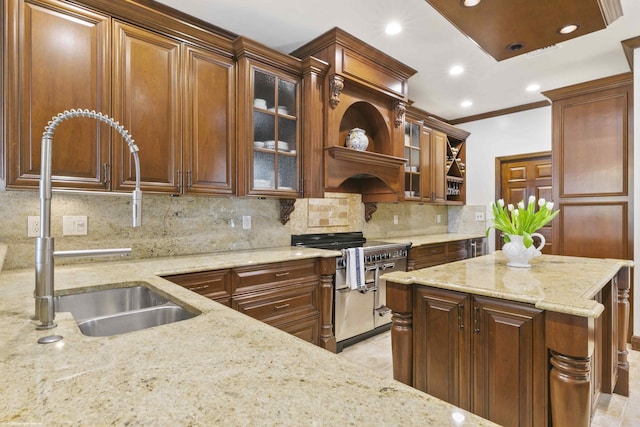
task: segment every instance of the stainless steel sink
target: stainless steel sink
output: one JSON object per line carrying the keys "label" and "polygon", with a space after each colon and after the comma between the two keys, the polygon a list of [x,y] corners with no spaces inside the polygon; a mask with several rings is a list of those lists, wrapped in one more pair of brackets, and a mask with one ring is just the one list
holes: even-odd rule
{"label": "stainless steel sink", "polygon": [[96,290],[64,295],[59,295],[55,297],[56,312],[71,312],[82,333],[89,336],[111,336],[175,322],[188,319],[198,315],[171,301],[167,298],[142,285],[138,284],[131,286]]}

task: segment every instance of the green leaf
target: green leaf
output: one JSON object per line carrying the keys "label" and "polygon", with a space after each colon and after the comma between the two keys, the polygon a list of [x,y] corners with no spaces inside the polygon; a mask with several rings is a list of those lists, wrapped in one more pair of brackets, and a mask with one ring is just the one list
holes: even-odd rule
{"label": "green leaf", "polygon": [[531,247],[533,243],[533,239],[531,235],[528,232],[524,232],[523,235],[523,243],[525,247],[526,248],[527,248]]}

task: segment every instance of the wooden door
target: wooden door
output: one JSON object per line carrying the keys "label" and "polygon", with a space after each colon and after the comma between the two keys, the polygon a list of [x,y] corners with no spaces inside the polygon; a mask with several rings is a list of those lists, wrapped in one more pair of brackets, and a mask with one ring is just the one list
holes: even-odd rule
{"label": "wooden door", "polygon": [[[146,191],[179,192],[178,173],[181,161],[181,126],[179,109],[181,97],[180,86],[180,43],[170,38],[128,24],[114,21],[114,91],[113,95],[114,115],[133,137],[139,149],[142,189]],[[114,155],[114,189],[131,189],[135,184],[135,166],[126,143],[117,134],[113,141]]]}
{"label": "wooden door", "polygon": [[[504,200],[505,204],[511,204],[516,205],[521,201],[527,202],[531,194],[538,200],[543,197],[546,201],[552,201],[553,196],[552,187],[552,161],[550,152],[541,152],[505,157],[496,158],[496,168],[499,173],[498,178],[499,182],[497,192],[498,197]],[[545,255],[553,253],[553,239],[552,226],[555,221],[551,222],[537,232],[544,236],[546,243],[542,251]],[[500,249],[504,243],[501,233],[496,231],[496,249]]]}
{"label": "wooden door", "polygon": [[[7,49],[6,100],[7,186],[12,187],[37,186],[40,172],[41,140],[44,128],[54,115],[70,109],[90,109],[110,115],[110,21],[108,17],[70,4],[51,0],[29,1],[9,0],[5,2],[8,27],[6,45]],[[92,119],[74,118],[61,124],[55,131],[52,146],[52,174],[55,187],[101,189],[108,189],[109,185],[103,172],[109,161],[109,128]]]}
{"label": "wooden door", "polygon": [[233,194],[235,190],[235,68],[233,60],[204,50],[188,46],[185,50],[186,78],[186,101],[184,111],[183,188],[185,193],[204,193]]}
{"label": "wooden door", "polygon": [[471,303],[468,294],[423,287],[416,287],[413,313],[414,341],[414,376],[413,387],[467,410],[471,410],[470,381],[470,350],[469,346],[471,329],[469,325]]}
{"label": "wooden door", "polygon": [[527,305],[474,296],[472,323],[473,331],[473,407],[472,412],[504,426],[545,426],[547,422],[546,406],[547,372],[547,362],[544,335],[544,316],[542,311]]}

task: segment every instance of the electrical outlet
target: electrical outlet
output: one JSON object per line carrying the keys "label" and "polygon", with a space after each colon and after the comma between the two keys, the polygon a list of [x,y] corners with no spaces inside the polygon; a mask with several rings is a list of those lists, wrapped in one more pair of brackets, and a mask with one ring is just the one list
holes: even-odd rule
{"label": "electrical outlet", "polygon": [[439,215],[436,215],[436,223],[439,223],[437,224],[441,223],[441,215],[437,214]]}
{"label": "electrical outlet", "polygon": [[72,235],[87,235],[87,216],[66,216],[66,214],[63,218],[63,235],[67,236]]}
{"label": "electrical outlet", "polygon": [[243,229],[247,230],[250,229],[251,229],[251,216],[245,216],[247,215],[243,216]]}
{"label": "electrical outlet", "polygon": [[40,229],[40,217],[38,216],[28,216],[27,227],[27,237],[39,237]]}
{"label": "electrical outlet", "polygon": [[484,221],[485,219],[485,217],[484,212],[475,212],[475,220],[478,221]]}
{"label": "electrical outlet", "polygon": [[393,224],[397,225],[399,222],[399,220],[398,215],[394,215],[393,218]]}

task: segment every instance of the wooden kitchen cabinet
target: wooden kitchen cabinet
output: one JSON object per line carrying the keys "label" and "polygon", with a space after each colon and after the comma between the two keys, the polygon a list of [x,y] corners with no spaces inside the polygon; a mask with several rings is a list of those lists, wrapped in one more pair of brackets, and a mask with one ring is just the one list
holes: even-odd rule
{"label": "wooden kitchen cabinet", "polygon": [[285,55],[280,55],[254,42],[240,37],[235,42],[238,53],[239,99],[240,118],[238,140],[241,163],[239,167],[239,195],[268,195],[292,198],[302,196],[300,180],[301,172],[300,152],[302,148],[300,143],[301,135],[299,118],[302,63],[298,59]]}
{"label": "wooden kitchen cabinet", "polygon": [[[7,41],[6,59],[8,80],[5,111],[7,136],[4,149],[6,153],[7,187],[38,186],[40,163],[40,137],[46,124],[54,114],[74,108],[94,110],[111,116],[127,129],[140,149],[141,180],[142,190],[156,192],[233,194],[235,190],[235,65],[230,42],[203,29],[183,28],[184,22],[119,2],[91,1],[91,10],[68,2],[51,0],[37,1],[7,0],[4,5],[9,27],[4,36]],[[54,134],[52,164],[54,186],[75,189],[108,190],[131,190],[135,184],[135,168],[128,147],[120,136],[95,120],[76,118],[62,123]]]}
{"label": "wooden kitchen cabinet", "polygon": [[417,246],[409,249],[407,267],[408,271],[420,269],[466,259],[470,257],[470,240],[466,239],[465,240],[453,241]]}
{"label": "wooden kitchen cabinet", "polygon": [[[109,16],[65,2],[52,0],[5,0],[3,4],[6,24],[5,39],[5,138],[6,184],[11,188],[39,186],[41,139],[44,128],[54,115],[70,109],[85,108],[111,115],[111,32]],[[89,119],[74,119],[63,123],[56,129],[52,146],[52,179],[56,187],[104,190],[109,188],[108,166],[110,162],[110,148],[109,133],[96,121]]]}
{"label": "wooden kitchen cabinet", "polygon": [[404,187],[404,200],[415,201],[426,203],[459,204],[465,204],[465,181],[464,177],[465,169],[465,155],[464,146],[468,133],[435,119],[424,112],[415,108],[409,108],[405,118],[404,133],[405,182]]}
{"label": "wooden kitchen cabinet", "polygon": [[[116,21],[114,25],[115,48],[114,57],[114,103],[117,115],[123,118],[122,123],[131,133],[140,149],[142,190],[175,193],[207,193],[230,194],[234,191],[233,173],[234,169],[234,65],[231,59],[203,49],[183,44],[172,38]],[[135,183],[135,171],[125,142],[114,140],[114,165],[117,172],[115,189],[130,189]]]}
{"label": "wooden kitchen cabinet", "polygon": [[544,343],[544,316],[541,311],[529,305],[470,295],[465,293],[420,286],[416,288],[413,325],[414,331],[414,387],[504,426],[525,426],[546,425],[546,349]]}
{"label": "wooden kitchen cabinet", "polygon": [[165,279],[226,305],[240,312],[319,346],[335,352],[335,338],[333,334],[331,317],[333,288],[332,281],[335,270],[335,259],[326,259],[307,259],[254,265],[225,269],[164,276]]}
{"label": "wooden kitchen cabinet", "polygon": [[[144,191],[155,191],[178,192],[179,183],[177,173],[180,167],[181,132],[179,103],[181,99],[180,70],[181,44],[174,39],[115,20],[113,28],[114,40],[114,87],[113,92],[114,114],[133,137],[140,150],[141,186]],[[121,140],[119,135],[114,135],[113,147],[115,180],[114,190],[128,190],[135,187],[135,165],[125,142]]]}
{"label": "wooden kitchen cabinet", "polygon": [[231,279],[231,270],[230,269],[219,270],[189,273],[167,276],[164,277],[165,279],[182,286],[190,290],[222,304],[230,307],[232,290]]}

